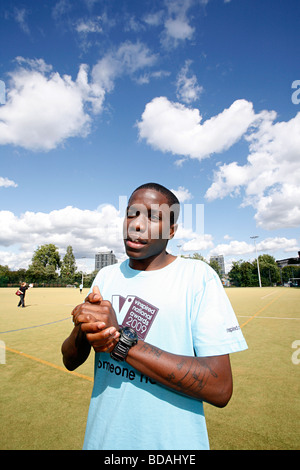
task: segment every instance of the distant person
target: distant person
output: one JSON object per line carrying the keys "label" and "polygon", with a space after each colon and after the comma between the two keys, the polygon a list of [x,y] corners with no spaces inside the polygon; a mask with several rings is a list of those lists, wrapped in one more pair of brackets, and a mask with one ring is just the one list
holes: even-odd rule
{"label": "distant person", "polygon": [[138,188],[130,196],[124,222],[124,242],[128,258],[120,264],[115,264],[101,269],[93,282],[92,289],[85,302],[73,309],[74,328],[62,346],[63,361],[68,370],[74,370],[86,360],[92,347],[95,352],[94,386],[91,399],[83,449],[136,450],[208,449],[209,445],[202,401],[224,408],[232,396],[232,378],[229,354],[248,348],[245,341],[230,303],[218,276],[215,271],[202,261],[176,257],[166,251],[169,239],[173,238],[177,227],[176,222],[179,211],[179,202],[175,195],[164,187],[155,183],[149,183]]}
{"label": "distant person", "polygon": [[27,282],[22,282],[20,287],[19,290],[21,293],[19,297],[20,299],[18,305],[19,308],[21,305],[23,309],[25,306],[25,302],[24,302],[26,290],[30,287],[25,283]]}
{"label": "distant person", "polygon": [[82,293],[83,286],[82,282],[79,287],[80,289],[80,293]]}

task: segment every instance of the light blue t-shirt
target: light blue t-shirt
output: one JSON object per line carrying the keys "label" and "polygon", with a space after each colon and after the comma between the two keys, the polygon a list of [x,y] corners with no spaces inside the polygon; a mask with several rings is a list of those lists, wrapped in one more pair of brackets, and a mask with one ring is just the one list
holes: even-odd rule
{"label": "light blue t-shirt", "polygon": [[[139,271],[131,269],[128,261],[101,269],[95,279],[93,285],[98,285],[103,298],[112,302],[120,324],[131,326],[138,332],[140,338],[162,350],[179,355],[194,356],[214,356],[227,354],[247,349],[247,346],[230,303],[217,274],[204,262],[197,260],[191,260],[178,257],[169,265],[159,270],[149,271]],[[88,416],[83,449],[128,450],[188,450],[209,449],[209,444],[202,402],[180,394],[156,383],[133,368],[125,362],[114,361],[108,353],[95,353],[94,384]]]}

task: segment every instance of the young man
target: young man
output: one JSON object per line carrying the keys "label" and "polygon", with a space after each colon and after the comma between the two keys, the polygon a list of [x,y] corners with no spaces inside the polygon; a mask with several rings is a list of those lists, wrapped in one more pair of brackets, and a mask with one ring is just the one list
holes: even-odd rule
{"label": "young man", "polygon": [[124,239],[126,252],[129,258],[125,262],[102,269],[95,278],[91,292],[84,303],[76,307],[72,312],[75,326],[70,336],[65,340],[62,349],[64,363],[69,370],[73,370],[85,361],[92,347],[95,351],[95,364],[94,385],[88,417],[84,445],[84,449],[135,450],[169,450],[208,449],[209,445],[203,408],[203,400],[221,408],[229,402],[232,392],[232,379],[229,354],[247,348],[245,341],[223,287],[216,273],[205,262],[174,257],[166,251],[168,240],[175,235],[179,204],[176,197],[168,189],[154,183],[149,183],[136,189],[130,198],[124,223]]}

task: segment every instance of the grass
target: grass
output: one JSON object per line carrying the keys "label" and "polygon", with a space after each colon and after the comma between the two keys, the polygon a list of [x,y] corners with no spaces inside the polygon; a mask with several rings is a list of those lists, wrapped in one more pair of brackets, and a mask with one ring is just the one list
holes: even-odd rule
{"label": "grass", "polygon": [[[17,308],[18,297],[14,295],[15,289],[0,289],[0,338],[7,348],[5,364],[0,364],[1,382],[1,416],[2,430],[0,441],[0,449],[81,449],[92,387],[93,367],[93,355],[75,372],[81,375],[67,372],[63,367],[60,350],[61,344],[71,331],[72,325],[70,314],[73,307],[84,299],[87,289],[81,295],[78,289],[54,288],[28,290],[25,299],[26,309]],[[231,356],[234,380],[234,395],[225,409],[218,409],[206,404],[205,409],[211,449],[299,449],[299,437],[298,426],[300,415],[299,381],[300,365],[292,363],[292,343],[300,338],[299,320],[300,290],[291,288],[235,288],[225,290],[235,310],[249,349]]]}
{"label": "grass", "polygon": [[[299,437],[298,426],[300,415],[300,396],[299,391],[300,365],[293,364],[292,359],[293,350],[291,346],[294,340],[300,339],[299,319],[300,290],[287,288],[244,288],[242,289],[228,289],[227,293],[236,312],[244,335],[248,344],[248,350],[231,356],[234,381],[234,393],[232,399],[226,408],[219,410],[210,406],[205,407],[211,446],[212,449],[243,449],[262,450],[299,449]],[[252,317],[256,312],[260,312],[257,316]]]}
{"label": "grass", "polygon": [[[84,377],[68,373],[62,363],[60,348],[63,341],[70,333],[72,326],[70,314],[74,306],[81,302],[85,297],[87,290],[80,294],[78,289],[50,289],[32,289],[26,293],[24,309],[16,307],[18,299],[14,294],[15,289],[0,289],[0,314],[1,324],[0,331],[18,330],[0,335],[1,339],[9,350],[6,351],[6,364],[0,364],[1,378],[1,420],[3,427],[0,440],[0,449],[81,449],[83,440],[86,420],[92,387],[93,367],[92,354],[86,363],[77,369]],[[40,359],[52,365],[39,362],[35,359]],[[24,356],[22,352],[31,357]],[[44,325],[35,328],[36,325]]]}

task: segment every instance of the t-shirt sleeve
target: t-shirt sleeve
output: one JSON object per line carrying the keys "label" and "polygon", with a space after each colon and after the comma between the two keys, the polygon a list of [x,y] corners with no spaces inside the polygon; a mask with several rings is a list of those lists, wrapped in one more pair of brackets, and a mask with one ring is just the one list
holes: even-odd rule
{"label": "t-shirt sleeve", "polygon": [[227,354],[240,351],[247,349],[247,345],[230,302],[218,276],[210,271],[204,280],[202,285],[195,296],[192,314],[192,327],[193,343],[196,356],[214,356]]}

